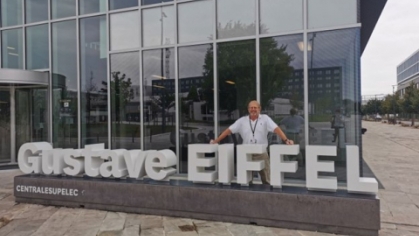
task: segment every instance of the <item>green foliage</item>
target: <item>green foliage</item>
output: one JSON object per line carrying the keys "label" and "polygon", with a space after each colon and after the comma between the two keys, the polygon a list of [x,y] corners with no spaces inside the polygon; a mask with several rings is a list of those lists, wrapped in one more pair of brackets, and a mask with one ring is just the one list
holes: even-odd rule
{"label": "green foliage", "polygon": [[[249,101],[256,99],[256,60],[255,43],[252,39],[251,41],[243,41],[222,43],[218,44],[217,52],[218,54],[218,81],[219,109],[227,112],[230,119],[233,111],[238,110],[240,116],[247,114],[247,105]],[[260,45],[261,81],[261,104],[265,107],[269,106],[272,100],[281,89],[285,80],[289,79],[292,75],[293,69],[290,64],[294,57],[286,52],[287,47],[283,45],[278,47],[277,42],[272,38],[267,38],[262,40]],[[202,87],[203,98],[209,107],[213,107],[214,95],[213,77],[214,75],[213,54],[213,49],[211,46],[206,53],[203,77],[205,78]],[[246,31],[248,26],[238,23],[225,26],[232,27],[239,31]],[[295,106],[302,106],[296,102]]]}
{"label": "green foliage", "polygon": [[383,114],[383,105],[384,101],[376,99],[372,99],[367,102],[367,104],[363,105],[362,108],[362,113],[366,115],[367,113],[368,115],[375,114]]}
{"label": "green foliage", "polygon": [[[131,87],[132,85],[131,78],[126,78],[126,74],[122,74],[118,71],[114,72],[111,72],[110,90],[112,113],[112,120],[121,121],[121,116],[125,115],[125,109],[127,105],[134,97],[134,93]],[[107,82],[102,81],[102,85],[106,88],[102,88],[101,91],[105,93],[107,92]]]}
{"label": "green foliage", "polygon": [[398,92],[394,94],[390,94],[385,97],[382,103],[382,110],[383,114],[393,114],[393,113],[397,114],[401,112],[399,105],[400,95]]}

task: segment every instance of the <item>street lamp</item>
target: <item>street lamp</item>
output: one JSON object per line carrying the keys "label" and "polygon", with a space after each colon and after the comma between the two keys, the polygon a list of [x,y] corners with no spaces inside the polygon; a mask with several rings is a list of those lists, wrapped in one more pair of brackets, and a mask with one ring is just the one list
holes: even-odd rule
{"label": "street lamp", "polygon": [[393,107],[393,116],[394,122],[393,120],[393,125],[395,125],[396,121],[395,106],[395,98],[396,100],[395,93],[395,87],[398,85],[392,85],[393,91],[393,105],[392,103]]}

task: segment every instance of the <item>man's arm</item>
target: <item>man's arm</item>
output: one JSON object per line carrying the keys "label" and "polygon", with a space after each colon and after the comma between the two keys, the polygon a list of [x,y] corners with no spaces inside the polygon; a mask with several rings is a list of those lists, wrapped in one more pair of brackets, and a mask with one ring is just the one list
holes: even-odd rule
{"label": "man's arm", "polygon": [[283,142],[286,142],[284,143],[288,145],[292,145],[294,144],[293,140],[289,140],[284,133],[279,127],[276,127],[274,130],[275,133],[281,138]]}
{"label": "man's arm", "polygon": [[227,129],[223,131],[219,137],[217,139],[213,140],[210,141],[210,144],[214,144],[218,143],[226,137],[232,133],[230,129],[228,127]]}

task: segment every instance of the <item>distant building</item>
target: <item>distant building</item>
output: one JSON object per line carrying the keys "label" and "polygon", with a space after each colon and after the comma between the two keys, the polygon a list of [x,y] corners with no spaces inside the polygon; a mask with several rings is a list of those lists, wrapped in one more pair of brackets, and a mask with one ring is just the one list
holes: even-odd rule
{"label": "distant building", "polygon": [[397,67],[397,91],[400,91],[402,96],[405,92],[405,88],[407,87],[413,82],[418,89],[419,87],[419,50],[415,52],[401,63]]}

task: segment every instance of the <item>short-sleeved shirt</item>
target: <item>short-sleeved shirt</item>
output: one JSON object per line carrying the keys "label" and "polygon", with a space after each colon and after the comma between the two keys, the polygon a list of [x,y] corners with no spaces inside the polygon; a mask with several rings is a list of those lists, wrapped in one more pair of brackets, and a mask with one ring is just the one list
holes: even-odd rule
{"label": "short-sleeved shirt", "polygon": [[[278,126],[268,115],[260,114],[258,118],[254,122],[247,116],[242,117],[229,127],[230,131],[235,134],[235,133],[239,133],[243,140],[243,144],[253,144],[252,139],[256,139],[257,140],[256,144],[268,144],[268,140],[267,136],[269,132],[273,132]],[[252,128],[254,131],[254,136],[253,138]]]}
{"label": "short-sleeved shirt", "polygon": [[286,128],[286,132],[293,133],[299,133],[301,130],[302,125],[304,125],[304,120],[301,116],[297,115],[293,115],[295,116],[289,116],[284,118],[280,123],[280,124],[285,126]]}

